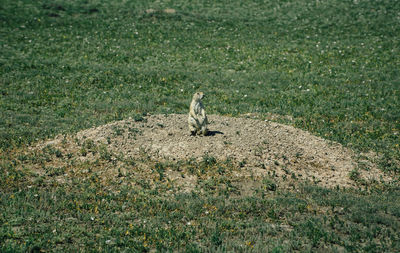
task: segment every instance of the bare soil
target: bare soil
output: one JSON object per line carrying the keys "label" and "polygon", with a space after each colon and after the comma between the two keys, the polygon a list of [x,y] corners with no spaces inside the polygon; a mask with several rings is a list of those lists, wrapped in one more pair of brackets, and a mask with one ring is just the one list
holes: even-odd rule
{"label": "bare soil", "polygon": [[[193,159],[201,161],[205,157],[213,157],[221,161],[229,160],[239,168],[234,174],[236,178],[260,178],[271,175],[282,180],[288,178],[302,181],[306,180],[325,187],[355,187],[358,183],[350,178],[350,173],[359,167],[353,151],[337,143],[326,140],[299,129],[289,126],[273,122],[246,118],[237,118],[214,115],[209,115],[209,128],[210,132],[208,136],[190,136],[187,124],[187,115],[176,114],[146,116],[142,121],[135,121],[131,119],[114,122],[101,126],[81,131],[75,135],[67,138],[60,136],[53,140],[45,142],[36,147],[42,148],[48,145],[58,147],[64,151],[80,153],[76,151],[80,148],[76,143],[81,143],[90,140],[99,145],[105,146],[110,152],[134,159],[141,157],[145,154],[148,159],[155,161],[169,161],[175,162]],[[358,178],[364,182],[379,181],[390,181],[391,177],[384,175],[372,162],[364,161],[363,169],[357,170],[359,174]],[[193,175],[180,178],[188,186],[196,181]],[[83,161],[96,158],[88,153],[78,158]],[[167,173],[170,178],[175,179],[181,177],[171,170]]]}

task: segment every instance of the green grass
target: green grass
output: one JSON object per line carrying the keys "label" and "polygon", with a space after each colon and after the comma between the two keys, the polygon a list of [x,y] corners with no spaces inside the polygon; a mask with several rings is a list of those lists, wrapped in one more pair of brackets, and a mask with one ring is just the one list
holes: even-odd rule
{"label": "green grass", "polygon": [[[135,188],[122,188],[116,183],[107,191],[78,177],[65,185],[45,183],[51,178],[64,172],[63,168],[50,168],[45,178],[15,169],[14,150],[58,134],[72,133],[95,125],[130,117],[140,120],[143,113],[187,113],[192,92],[200,89],[207,94],[206,107],[209,114],[238,116],[247,113],[257,113],[261,119],[269,113],[293,116],[293,121],[281,121],[350,147],[359,152],[373,151],[378,153],[378,163],[382,170],[399,175],[400,144],[400,2],[387,0],[346,1],[342,0],[322,1],[306,0],[282,1],[82,1],[18,1],[2,0],[0,6],[0,105],[1,205],[1,251],[33,249],[68,250],[83,248],[121,249],[127,247],[140,251],[147,249],[177,249],[191,251],[210,249],[243,251],[267,249],[277,252],[292,250],[311,251],[325,247],[335,250],[382,252],[399,250],[399,189],[385,186],[380,192],[359,192],[302,187],[300,194],[289,191],[269,191],[267,195],[231,200],[231,193],[224,197],[201,193],[160,197],[150,189],[142,192]],[[199,215],[204,209],[204,205],[217,206],[212,217]],[[20,181],[32,177],[32,188],[19,188]],[[170,14],[163,12],[164,8],[173,8],[177,13]],[[135,203],[130,200],[133,195],[142,196]],[[290,225],[291,231],[283,230],[282,225]],[[188,226],[190,218],[199,225]],[[100,204],[97,215],[92,209]],[[110,156],[104,150],[104,159]],[[150,7],[156,11],[148,14]],[[162,167],[157,172],[162,177]]]}
{"label": "green grass", "polygon": [[[97,173],[83,168],[77,173],[67,172],[62,181],[56,180],[65,172],[55,173],[54,168],[47,168],[47,173],[41,176],[27,172],[13,170],[11,163],[3,165],[3,169],[8,165],[8,174],[1,177],[1,226],[0,235],[2,252],[26,251],[33,249],[47,251],[123,251],[176,250],[194,252],[208,251],[262,252],[271,251],[278,252],[301,251],[312,252],[324,250],[345,252],[396,252],[400,247],[399,227],[400,213],[399,188],[384,186],[373,187],[366,191],[334,189],[330,190],[308,185],[299,185],[290,190],[274,186],[274,178],[266,178],[259,183],[250,181],[234,182],[219,171],[230,164],[216,162],[209,165],[208,158],[201,162],[188,164],[199,177],[197,187],[190,193],[182,192],[161,175],[160,171],[172,165],[155,163],[152,172],[142,177],[137,176],[138,171],[145,170],[142,166],[135,166],[118,176],[103,181]],[[239,190],[243,183],[254,184],[253,191],[250,195],[242,195]],[[45,159],[53,159],[56,153]],[[90,167],[99,166],[94,163]]]}

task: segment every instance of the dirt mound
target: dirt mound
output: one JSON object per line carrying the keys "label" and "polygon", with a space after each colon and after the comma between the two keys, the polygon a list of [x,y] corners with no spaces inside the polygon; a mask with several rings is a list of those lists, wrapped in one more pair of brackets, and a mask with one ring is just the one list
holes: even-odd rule
{"label": "dirt mound", "polygon": [[[245,118],[236,118],[213,115],[209,115],[210,127],[210,134],[204,137],[198,136],[190,136],[187,125],[187,115],[168,114],[148,116],[142,119],[132,119],[115,122],[95,128],[84,130],[76,134],[75,141],[82,142],[89,140],[107,147],[111,152],[134,158],[146,154],[150,159],[159,160],[179,161],[191,159],[199,160],[205,157],[212,157],[218,160],[230,160],[241,168],[236,176],[245,178],[250,177],[262,177],[268,175],[273,175],[280,178],[295,178],[301,180],[310,180],[321,186],[334,187],[338,185],[342,187],[352,187],[357,184],[349,177],[351,172],[357,171],[357,178],[365,181],[378,180],[390,180],[371,163],[367,163],[368,170],[357,170],[358,165],[351,150],[339,144],[314,136],[309,133],[293,127],[272,122]],[[65,138],[59,137],[54,140],[43,143],[41,147],[48,145],[65,146]],[[86,153],[81,159],[92,159]]]}

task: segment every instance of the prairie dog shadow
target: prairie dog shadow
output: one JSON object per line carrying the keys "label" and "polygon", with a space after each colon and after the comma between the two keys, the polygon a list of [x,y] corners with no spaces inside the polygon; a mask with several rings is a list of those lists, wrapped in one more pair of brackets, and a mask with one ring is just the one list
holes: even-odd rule
{"label": "prairie dog shadow", "polygon": [[225,133],[218,131],[208,131],[207,135],[205,136],[214,136],[218,134],[222,134],[222,135]]}

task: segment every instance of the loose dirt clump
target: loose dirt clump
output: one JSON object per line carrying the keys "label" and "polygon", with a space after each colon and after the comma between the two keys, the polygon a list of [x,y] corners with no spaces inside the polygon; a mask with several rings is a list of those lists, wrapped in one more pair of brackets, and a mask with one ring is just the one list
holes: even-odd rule
{"label": "loose dirt clump", "polygon": [[112,154],[117,154],[125,159],[129,158],[136,159],[145,155],[150,161],[161,161],[176,162],[192,160],[202,161],[206,157],[214,158],[219,161],[230,161],[239,169],[234,172],[236,178],[262,178],[266,176],[273,176],[283,181],[288,180],[310,181],[325,187],[353,187],[357,185],[356,181],[368,182],[373,181],[389,181],[390,177],[386,176],[371,163],[359,170],[353,151],[337,143],[328,141],[304,131],[293,127],[272,122],[243,118],[237,118],[214,115],[209,115],[210,131],[209,136],[190,136],[187,124],[187,115],[175,114],[168,115],[154,115],[135,120],[131,119],[115,122],[94,128],[81,131],[75,135],[67,138],[60,136],[53,140],[44,142],[35,148],[42,148],[49,145],[60,148],[63,153],[73,152],[79,155],[81,161],[88,161],[96,159],[95,155],[87,154],[82,149],[82,143],[100,146]]}

